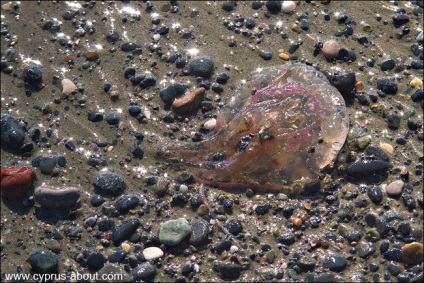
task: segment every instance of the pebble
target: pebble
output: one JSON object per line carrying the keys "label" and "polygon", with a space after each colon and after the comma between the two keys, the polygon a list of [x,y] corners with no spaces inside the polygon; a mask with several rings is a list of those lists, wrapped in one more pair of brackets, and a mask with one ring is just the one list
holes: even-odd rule
{"label": "pebble", "polygon": [[164,254],[164,253],[160,248],[156,247],[149,247],[143,250],[143,255],[146,260],[151,260],[159,258],[163,256]]}
{"label": "pebble", "polygon": [[88,268],[91,270],[96,271],[103,267],[106,260],[103,254],[99,252],[95,252],[97,253],[92,253],[88,256],[86,261],[87,263]]}
{"label": "pebble", "polygon": [[128,113],[133,117],[137,117],[137,115],[139,115],[142,111],[140,107],[136,105],[130,105],[128,109]]}
{"label": "pebble", "polygon": [[57,157],[55,156],[51,156],[51,155],[49,156],[42,156],[39,161],[39,166],[41,173],[45,174],[46,175],[50,175],[54,170],[57,164]]}
{"label": "pebble", "polygon": [[201,88],[196,89],[181,97],[175,99],[172,103],[172,107],[174,111],[185,114],[190,113],[194,111],[199,107],[200,103],[204,100],[205,96],[205,88],[201,87]]}
{"label": "pebble", "polygon": [[398,129],[400,125],[401,117],[396,111],[391,111],[393,112],[390,112],[387,118],[388,124],[388,128],[393,129]]}
{"label": "pebble", "polygon": [[[98,278],[113,278],[113,276],[114,276],[120,279],[115,279],[116,281],[114,282],[130,282],[132,281],[132,277],[124,270],[124,268],[119,265],[113,264],[106,264],[97,272]],[[117,277],[116,274],[119,274],[123,276],[121,277]]]}
{"label": "pebble", "polygon": [[268,51],[265,51],[261,52],[261,57],[265,60],[271,60],[272,58],[272,52]]}
{"label": "pebble", "polygon": [[283,1],[282,6],[282,8],[283,12],[288,13],[290,13],[295,10],[296,6],[296,3],[293,1]]}
{"label": "pebble", "polygon": [[97,174],[94,178],[92,183],[97,193],[101,195],[106,195],[117,196],[123,193],[126,188],[126,185],[123,179],[119,174],[110,172],[104,172]]}
{"label": "pebble", "polygon": [[106,231],[110,231],[115,229],[115,223],[113,219],[111,218],[104,218],[99,221],[98,222],[98,227],[99,231],[105,232]]}
{"label": "pebble", "polygon": [[113,231],[112,236],[112,241],[119,243],[124,241],[130,238],[131,236],[137,229],[140,225],[140,221],[137,219],[132,219],[124,222]]}
{"label": "pebble", "polygon": [[420,78],[416,77],[414,77],[410,82],[410,86],[415,88],[419,88],[423,86],[423,82]]}
{"label": "pebble", "polygon": [[366,258],[372,255],[376,250],[375,244],[371,242],[369,242],[361,241],[358,246],[357,250],[358,252],[358,256],[361,258]]}
{"label": "pebble", "polygon": [[88,121],[93,122],[98,122],[102,121],[104,117],[102,116],[104,115],[99,112],[89,112],[87,116]]}
{"label": "pebble", "polygon": [[60,253],[61,249],[61,245],[60,245],[59,241],[58,241],[54,239],[49,239],[47,240],[46,241],[46,248],[47,248],[51,251],[57,254]]}
{"label": "pebble", "polygon": [[374,144],[369,144],[366,148],[365,150],[368,155],[371,155],[377,158],[378,159],[388,162],[390,158],[388,154],[380,147]]}
{"label": "pebble", "polygon": [[167,87],[161,90],[160,91],[160,97],[165,104],[172,104],[173,102],[176,98],[181,96],[185,94],[186,88],[183,84],[178,83],[174,83],[172,84],[171,84]]}
{"label": "pebble", "polygon": [[356,146],[360,149],[362,150],[366,148],[369,145],[371,141],[371,136],[369,135],[365,135],[367,136],[362,136],[358,138],[357,138],[356,142]]}
{"label": "pebble", "polygon": [[90,199],[90,202],[93,207],[97,207],[103,204],[105,200],[104,199],[101,195],[95,194],[93,194]]}
{"label": "pebble", "polygon": [[409,22],[409,20],[410,20],[408,15],[403,13],[397,13],[393,15],[392,18],[394,26],[397,28]]}
{"label": "pebble", "polygon": [[411,100],[414,102],[419,102],[417,101],[423,100],[424,95],[423,88],[422,86],[421,88],[420,88],[414,92],[411,96]]}
{"label": "pebble", "polygon": [[241,267],[240,265],[230,262],[221,262],[220,264],[219,262],[219,267],[220,275],[221,279],[228,281],[232,280],[236,280],[240,277],[242,268]]}
{"label": "pebble", "polygon": [[197,247],[201,246],[205,244],[208,238],[209,230],[209,226],[208,222],[202,219],[198,220],[194,220],[191,225],[191,231],[189,243],[194,246]]}
{"label": "pebble", "polygon": [[279,53],[278,57],[279,55],[279,59],[280,58],[286,61],[287,61],[291,58],[290,57],[288,54],[284,53]]}
{"label": "pebble", "polygon": [[100,58],[100,55],[98,51],[96,50],[92,50],[88,51],[84,53],[84,57],[89,61],[94,61]]}
{"label": "pebble", "polygon": [[138,44],[133,42],[126,42],[121,45],[121,51],[126,52],[131,52],[137,49],[139,49],[141,50],[142,46]]}
{"label": "pebble", "polygon": [[368,190],[368,196],[371,201],[375,204],[379,204],[381,203],[383,199],[383,195],[382,191],[379,187],[375,186]]}
{"label": "pebble", "polygon": [[190,234],[191,228],[188,222],[185,218],[180,218],[178,219],[170,220],[165,222],[160,225],[159,234],[159,241],[164,244],[168,246],[175,246],[179,244],[182,240]]}
{"label": "pebble", "polygon": [[61,186],[57,187],[51,186],[45,184],[41,184],[43,185],[37,187],[34,192],[34,198],[37,203],[43,208],[48,209],[63,209],[71,207],[75,205],[80,197],[80,189],[75,187],[67,186]]}
{"label": "pebble", "polygon": [[380,65],[381,70],[384,71],[388,71],[392,70],[395,66],[395,62],[394,59],[390,59],[383,61]]}
{"label": "pebble", "polygon": [[312,271],[316,265],[316,260],[313,258],[309,256],[302,256],[299,260],[299,266],[302,270],[303,272]]}
{"label": "pebble", "polygon": [[382,143],[378,146],[382,149],[387,153],[391,155],[395,154],[394,153],[394,149],[392,145],[387,143]]}
{"label": "pebble", "polygon": [[222,3],[222,6],[221,6],[224,11],[229,12],[233,11],[236,5],[236,1],[226,1]]}
{"label": "pebble", "polygon": [[205,78],[209,78],[212,74],[214,70],[214,62],[211,58],[207,57],[195,57],[189,61],[190,74],[194,76],[197,76]]}
{"label": "pebble", "polygon": [[331,270],[332,271],[339,272],[343,271],[346,267],[347,265],[347,261],[345,257],[341,256],[329,256],[331,257],[326,257],[323,263],[323,268],[327,268]]}
{"label": "pebble", "polygon": [[338,54],[341,47],[339,43],[335,40],[328,40],[324,42],[322,49],[322,51],[325,57],[329,59],[333,59],[333,58],[337,57]]}
{"label": "pebble", "polygon": [[118,32],[114,30],[110,30],[108,31],[107,31],[105,35],[106,39],[108,42],[113,43],[117,42],[119,40],[120,36]]}
{"label": "pebble", "polygon": [[123,261],[128,253],[125,250],[121,249],[116,249],[115,252],[108,256],[108,261],[112,263],[119,263]]}
{"label": "pebble", "polygon": [[117,209],[120,214],[126,214],[132,209],[136,208],[140,203],[140,201],[138,197],[134,195],[128,195],[123,197],[114,203],[114,207]]}
{"label": "pebble", "polygon": [[216,120],[215,118],[212,118],[210,119],[204,123],[203,127],[204,125],[204,129],[205,128],[209,130],[213,130],[216,126],[217,121]]}
{"label": "pebble", "polygon": [[133,277],[133,281],[136,282],[149,282],[153,280],[156,275],[157,272],[155,266],[148,262],[145,262],[140,264],[131,271],[131,276]]}
{"label": "pebble", "polygon": [[396,94],[398,90],[398,87],[396,83],[394,78],[381,78],[377,80],[377,89],[387,94]]}
{"label": "pebble", "polygon": [[354,72],[344,72],[340,73],[337,73],[333,75],[331,80],[330,83],[335,87],[336,87],[339,92],[344,96],[349,96],[355,88],[356,81],[356,77]]}
{"label": "pebble", "polygon": [[228,231],[229,232],[234,235],[238,235],[242,230],[243,229],[242,225],[240,221],[236,219],[229,219],[225,224],[224,226]]}
{"label": "pebble", "polygon": [[59,256],[52,252],[47,250],[36,250],[32,252],[31,252],[28,258],[28,261],[31,266],[34,273],[45,274],[49,273],[54,274],[58,272],[58,268]]}
{"label": "pebble", "polygon": [[277,14],[281,11],[282,7],[282,5],[281,1],[269,0],[267,1],[266,1],[265,5],[269,13],[270,12],[272,14]]}
{"label": "pebble", "polygon": [[25,197],[29,191],[33,184],[35,180],[35,174],[32,169],[26,166],[7,166],[1,170],[1,190],[2,196],[13,199],[21,199]]}
{"label": "pebble", "polygon": [[37,84],[41,83],[42,79],[42,72],[41,70],[38,66],[34,65],[27,65],[23,70],[23,79],[26,83],[31,84]]}
{"label": "pebble", "polygon": [[401,250],[402,254],[402,261],[407,264],[421,264],[423,261],[423,244],[418,242],[411,242],[413,243],[408,243],[403,246]]}
{"label": "pebble", "polygon": [[373,174],[384,173],[388,170],[389,166],[390,165],[386,162],[381,160],[373,160],[365,161],[359,160],[361,161],[357,161],[348,167],[347,172],[348,175],[355,178],[362,178],[366,176],[369,176]]}
{"label": "pebble", "polygon": [[62,85],[62,94],[67,95],[68,95],[77,90],[77,88],[75,84],[70,80],[65,78],[61,81]]}
{"label": "pebble", "polygon": [[402,261],[402,253],[401,249],[395,248],[391,249],[389,249],[383,253],[383,257],[387,260],[392,260],[400,262]]}
{"label": "pebble", "polygon": [[115,125],[119,124],[120,120],[119,113],[115,111],[110,111],[105,115],[105,119],[107,123],[111,125]]}
{"label": "pebble", "polygon": [[25,138],[25,133],[16,121],[10,115],[6,114],[1,114],[1,147],[7,150],[15,150],[20,148],[24,144]]}
{"label": "pebble", "polygon": [[401,180],[397,180],[392,182],[385,188],[387,194],[391,196],[396,196],[401,194],[404,186],[404,182]]}
{"label": "pebble", "polygon": [[411,69],[422,70],[424,68],[424,64],[423,60],[415,60],[411,61],[410,65]]}

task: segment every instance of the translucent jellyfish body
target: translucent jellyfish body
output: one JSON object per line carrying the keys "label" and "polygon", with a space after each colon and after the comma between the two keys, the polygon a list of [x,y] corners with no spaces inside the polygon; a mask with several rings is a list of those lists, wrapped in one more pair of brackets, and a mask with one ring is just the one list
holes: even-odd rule
{"label": "translucent jellyfish body", "polygon": [[159,158],[188,168],[197,179],[211,185],[223,188],[252,188],[269,191],[297,191],[318,179],[320,172],[334,160],[345,141],[348,130],[348,119],[344,100],[338,90],[331,85],[322,73],[312,67],[302,64],[275,66],[261,69],[253,73],[251,78],[242,83],[236,90],[225,107],[218,115],[216,128],[201,141],[182,144],[169,143],[158,151]]}

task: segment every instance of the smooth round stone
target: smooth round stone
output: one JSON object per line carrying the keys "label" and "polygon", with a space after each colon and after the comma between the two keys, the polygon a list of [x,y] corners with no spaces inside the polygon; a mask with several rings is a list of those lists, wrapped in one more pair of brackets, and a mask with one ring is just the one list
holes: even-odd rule
{"label": "smooth round stone", "polygon": [[115,208],[117,209],[120,214],[124,214],[128,213],[131,209],[133,209],[138,206],[140,202],[139,198],[134,195],[129,195],[122,197],[122,198],[114,203]]}
{"label": "smooth round stone", "polygon": [[6,114],[1,114],[1,147],[7,149],[15,150],[20,148],[23,144],[25,139],[25,134],[21,128],[18,124],[10,115]]}
{"label": "smooth round stone", "polygon": [[335,58],[338,54],[341,47],[339,43],[335,40],[328,40],[324,42],[322,50],[323,53],[326,58],[331,59]]}
{"label": "smooth round stone", "polygon": [[99,252],[95,253],[92,253],[88,256],[87,261],[87,266],[92,270],[98,270],[103,267],[106,260],[103,254]]}
{"label": "smooth round stone", "polygon": [[93,194],[90,199],[90,202],[92,206],[97,207],[103,204],[105,200],[104,199],[101,195],[95,194]]}
{"label": "smooth round stone", "polygon": [[295,10],[296,6],[296,3],[293,1],[283,1],[282,6],[282,8],[283,12],[288,13],[289,13]]}
{"label": "smooth round stone", "polygon": [[126,42],[121,45],[121,50],[125,52],[129,52],[133,51],[137,49],[141,49],[141,45],[138,44],[133,42]]}
{"label": "smooth round stone", "polygon": [[386,187],[386,193],[391,196],[396,196],[402,193],[403,188],[404,186],[404,182],[401,180],[397,180],[392,182]]}
{"label": "smooth round stone", "polygon": [[133,278],[134,282],[148,282],[153,280],[156,275],[156,267],[148,262],[143,262],[145,263],[140,264],[131,271],[131,275]]}
{"label": "smooth round stone", "polygon": [[202,219],[200,220],[194,220],[191,225],[191,232],[190,239],[189,243],[194,246],[197,247],[203,245],[207,241],[209,232],[209,226],[208,222]]}
{"label": "smooth round stone", "polygon": [[214,118],[212,118],[210,119],[204,123],[204,127],[209,130],[213,130],[216,126],[217,120]]}
{"label": "smooth round stone", "polygon": [[41,156],[39,166],[41,173],[48,175],[52,173],[57,164],[57,157],[55,156]]}
{"label": "smooth round stone", "polygon": [[110,172],[103,172],[105,173],[100,173],[94,177],[93,181],[93,185],[97,193],[101,195],[106,195],[117,196],[123,193],[126,188],[126,185],[123,179],[119,174]]}
{"label": "smooth round stone", "polygon": [[132,219],[125,222],[119,226],[115,229],[112,235],[112,239],[113,241],[118,243],[126,240],[130,238],[130,237],[137,229],[140,225],[140,221],[137,219]]}
{"label": "smooth round stone", "polygon": [[164,253],[160,248],[156,247],[149,247],[143,250],[143,255],[146,260],[150,260],[159,258],[163,256],[164,254]]}
{"label": "smooth round stone", "polygon": [[114,30],[109,30],[111,31],[106,32],[106,40],[111,43],[117,42],[118,41],[120,37],[118,32]]}
{"label": "smooth round stone", "polygon": [[62,94],[67,95],[68,95],[77,90],[77,88],[75,84],[70,80],[65,78],[61,81],[62,85]]}
{"label": "smooth round stone", "polygon": [[160,97],[165,104],[172,104],[173,101],[177,98],[181,96],[185,93],[186,89],[186,87],[182,84],[178,83],[175,83],[171,84],[167,87],[161,90],[160,91]]}
{"label": "smooth round stone", "polygon": [[105,115],[105,119],[107,123],[111,125],[115,125],[119,123],[120,121],[119,113],[114,111],[110,111]]}
{"label": "smooth round stone", "polygon": [[406,244],[402,247],[402,261],[407,264],[419,264],[423,262],[423,244],[422,244],[418,242],[414,242]]}
{"label": "smooth round stone", "polygon": [[383,194],[380,188],[376,186],[375,186],[368,190],[368,196],[371,201],[375,204],[380,204],[383,199]]}
{"label": "smooth round stone", "polygon": [[125,250],[121,249],[117,249],[114,253],[108,256],[108,261],[112,263],[115,263],[122,262],[125,258],[127,254],[127,252]]}
{"label": "smooth round stone", "polygon": [[32,84],[36,84],[41,82],[42,80],[42,72],[40,68],[38,66],[34,65],[28,65],[30,66],[26,66],[23,71],[23,78],[26,83]]}
{"label": "smooth round stone", "polygon": [[170,246],[174,246],[179,244],[184,238],[190,234],[191,228],[188,222],[185,218],[178,218],[180,219],[171,220],[167,221],[160,226],[159,233],[159,241],[164,244]]}
{"label": "smooth round stone", "polygon": [[281,1],[269,0],[267,1],[266,1],[265,5],[268,11],[272,14],[278,14],[281,10],[282,6]]}
{"label": "smooth round stone", "polygon": [[37,250],[32,252],[29,256],[28,261],[31,266],[34,273],[39,273],[43,274],[48,273],[57,273],[58,269],[58,262],[59,256],[54,253],[50,251],[46,250]]}
{"label": "smooth round stone", "polygon": [[74,206],[78,200],[80,196],[80,190],[75,187],[65,186],[55,187],[47,185],[41,185],[35,189],[34,196],[35,201],[42,207],[48,209],[57,209],[68,208]]}
{"label": "smooth round stone", "polygon": [[332,271],[339,272],[343,271],[346,267],[347,265],[347,261],[345,257],[341,256],[330,256],[325,259],[323,264],[323,268],[327,268],[331,270]]}
{"label": "smooth round stone", "polygon": [[214,62],[211,58],[205,57],[196,57],[192,59],[191,59],[189,63],[189,66],[191,75],[207,78],[211,76],[213,72],[214,68]]}

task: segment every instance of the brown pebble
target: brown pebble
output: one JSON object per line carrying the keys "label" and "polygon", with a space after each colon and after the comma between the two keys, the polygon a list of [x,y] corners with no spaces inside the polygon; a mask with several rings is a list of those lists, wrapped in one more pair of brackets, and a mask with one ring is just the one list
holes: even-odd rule
{"label": "brown pebble", "polygon": [[65,57],[65,62],[69,62],[73,60],[72,56],[68,55],[66,56]]}
{"label": "brown pebble", "polygon": [[279,58],[284,59],[282,60],[288,61],[290,57],[288,54],[284,53],[281,53],[277,56],[279,56]]}
{"label": "brown pebble", "polygon": [[363,83],[362,81],[358,81],[357,83],[356,81],[355,88],[355,89],[357,92],[362,91],[363,87]]}
{"label": "brown pebble", "polygon": [[404,263],[409,264],[418,264],[423,262],[423,244],[422,244],[418,242],[411,242],[413,243],[405,244],[402,248],[402,258]]}
{"label": "brown pebble", "polygon": [[117,91],[112,91],[110,94],[110,99],[113,101],[117,101],[119,98],[119,92]]}
{"label": "brown pebble", "polygon": [[206,205],[202,204],[203,205],[200,205],[197,211],[198,215],[201,216],[207,215],[209,212],[209,210]]}
{"label": "brown pebble", "polygon": [[172,107],[176,112],[185,114],[190,113],[196,110],[205,97],[205,88],[201,87],[179,98],[176,98],[172,104]]}
{"label": "brown pebble", "polygon": [[92,50],[94,51],[88,51],[84,53],[85,58],[89,61],[93,61],[99,59],[100,55],[98,51],[96,50]]}
{"label": "brown pebble", "polygon": [[299,34],[300,34],[302,30],[300,26],[294,25],[296,26],[292,26],[291,30],[294,32],[298,33]]}
{"label": "brown pebble", "polygon": [[381,143],[379,146],[385,151],[391,155],[395,154],[394,153],[394,149],[393,146],[387,143]]}
{"label": "brown pebble", "polygon": [[293,216],[291,216],[290,219],[291,223],[296,227],[298,228],[301,227],[302,223],[303,223],[301,218]]}
{"label": "brown pebble", "polygon": [[340,49],[340,44],[335,40],[326,40],[328,41],[324,42],[322,50],[323,53],[326,58],[331,59],[335,58],[338,54]]}

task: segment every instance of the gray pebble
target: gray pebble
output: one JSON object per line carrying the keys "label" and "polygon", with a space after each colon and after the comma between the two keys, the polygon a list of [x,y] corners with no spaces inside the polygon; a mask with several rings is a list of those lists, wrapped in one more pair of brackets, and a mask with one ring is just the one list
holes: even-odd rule
{"label": "gray pebble", "polygon": [[157,272],[155,266],[151,264],[148,262],[144,262],[136,267],[131,271],[131,275],[133,278],[134,282],[138,282],[140,281],[145,282],[152,281],[156,275]]}
{"label": "gray pebble", "polygon": [[140,221],[137,219],[132,219],[125,222],[119,226],[115,229],[112,235],[112,240],[115,242],[119,243],[123,241],[128,239],[137,229],[140,225]]}
{"label": "gray pebble", "polygon": [[111,125],[115,125],[119,123],[120,122],[120,118],[118,112],[114,111],[110,111],[105,115],[105,119],[107,123]]}
{"label": "gray pebble", "polygon": [[68,208],[74,206],[77,202],[80,196],[80,189],[76,188],[77,187],[65,186],[55,187],[44,184],[36,188],[34,194],[34,198],[37,203],[43,208],[48,209],[63,209]]}
{"label": "gray pebble", "polygon": [[327,268],[331,270],[332,271],[339,272],[343,271],[346,267],[347,265],[347,261],[345,257],[341,256],[330,256],[325,259],[323,264],[323,268]]}
{"label": "gray pebble", "polygon": [[58,262],[59,256],[54,253],[50,251],[46,250],[38,250],[31,252],[29,256],[28,261],[30,264],[34,273],[39,273],[43,274],[48,273],[57,273],[58,271]]}
{"label": "gray pebble", "polygon": [[191,230],[190,226],[188,222],[185,218],[180,218],[178,219],[171,220],[164,222],[166,223],[161,224],[159,231],[159,241],[164,244],[170,246],[174,246],[179,244],[184,238],[190,234]]}
{"label": "gray pebble", "polygon": [[190,244],[196,247],[198,247],[202,245],[207,241],[209,232],[209,224],[204,220],[195,220],[191,225],[191,227]]}
{"label": "gray pebble", "polygon": [[42,174],[50,175],[53,171],[57,164],[57,157],[55,156],[42,156],[40,160],[39,166]]}
{"label": "gray pebble", "polygon": [[110,172],[103,172],[105,173],[100,173],[94,177],[93,181],[93,185],[97,193],[101,195],[106,195],[117,196],[123,193],[126,188],[126,185],[123,179],[119,174]]}
{"label": "gray pebble", "polygon": [[207,78],[211,76],[214,70],[214,62],[211,58],[205,57],[196,57],[192,59],[191,59],[189,63],[190,73],[191,75],[200,77]]}
{"label": "gray pebble", "polygon": [[6,149],[13,150],[19,149],[23,144],[25,139],[25,135],[21,128],[18,124],[11,116],[6,114],[1,114],[1,147]]}

